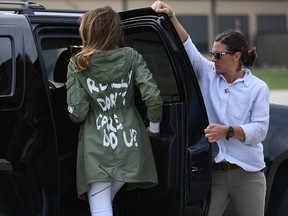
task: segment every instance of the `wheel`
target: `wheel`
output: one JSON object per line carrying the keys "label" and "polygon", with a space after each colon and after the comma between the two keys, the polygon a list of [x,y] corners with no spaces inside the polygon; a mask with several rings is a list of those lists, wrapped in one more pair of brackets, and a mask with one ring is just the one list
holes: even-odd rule
{"label": "wheel", "polygon": [[278,216],[285,216],[283,215],[287,216],[288,214],[288,191],[286,187],[286,191],[280,204],[280,207],[278,211]]}
{"label": "wheel", "polygon": [[278,178],[274,184],[273,182],[273,190],[269,199],[269,202],[266,214],[266,216],[287,216],[288,214],[288,183],[287,185],[288,180],[288,176],[281,176],[284,178]]}

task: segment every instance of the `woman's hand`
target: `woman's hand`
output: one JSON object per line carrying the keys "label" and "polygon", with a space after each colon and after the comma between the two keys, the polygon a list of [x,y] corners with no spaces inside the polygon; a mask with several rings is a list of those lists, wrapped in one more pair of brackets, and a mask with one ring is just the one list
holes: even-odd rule
{"label": "woman's hand", "polygon": [[212,143],[217,141],[222,138],[226,136],[228,130],[228,126],[224,125],[216,124],[209,124],[205,130],[204,131],[206,137],[210,143]]}
{"label": "woman's hand", "polygon": [[165,3],[160,1],[157,1],[153,3],[151,7],[155,12],[160,13],[164,13],[168,15],[170,17],[171,17],[175,14],[174,13],[171,7]]}
{"label": "woman's hand", "polygon": [[147,133],[149,137],[156,137],[160,135],[160,132],[154,133],[149,130],[149,126],[146,130],[147,130]]}
{"label": "woman's hand", "polygon": [[167,14],[175,28],[180,38],[183,43],[187,40],[189,36],[185,29],[183,27],[179,22],[173,10],[170,6],[165,3],[160,1],[156,1],[151,7],[155,12],[159,13],[163,13]]}

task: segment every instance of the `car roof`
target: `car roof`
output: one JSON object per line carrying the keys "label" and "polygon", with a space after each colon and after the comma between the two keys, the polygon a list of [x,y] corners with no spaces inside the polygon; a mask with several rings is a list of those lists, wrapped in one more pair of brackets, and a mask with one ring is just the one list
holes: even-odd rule
{"label": "car roof", "polygon": [[54,17],[73,17],[78,18],[83,15],[86,11],[84,10],[54,9],[47,9],[42,5],[37,3],[31,2],[14,2],[0,1],[0,14],[24,14],[28,16],[33,19],[32,17],[47,17],[45,18]]}

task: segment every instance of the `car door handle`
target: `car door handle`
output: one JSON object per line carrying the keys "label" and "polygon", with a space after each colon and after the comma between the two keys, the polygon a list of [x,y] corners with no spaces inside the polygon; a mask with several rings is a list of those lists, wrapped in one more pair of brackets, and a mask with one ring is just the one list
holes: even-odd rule
{"label": "car door handle", "polygon": [[190,171],[192,172],[190,173],[194,173],[192,174],[198,173],[199,169],[196,167],[191,167]]}

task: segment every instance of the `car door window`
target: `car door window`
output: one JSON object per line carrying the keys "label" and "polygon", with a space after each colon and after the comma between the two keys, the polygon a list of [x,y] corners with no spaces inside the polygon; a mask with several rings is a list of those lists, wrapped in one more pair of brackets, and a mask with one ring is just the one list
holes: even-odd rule
{"label": "car door window", "polygon": [[13,86],[12,66],[12,49],[11,40],[7,37],[1,37],[0,40],[0,53],[1,51],[0,60],[0,97],[12,95],[13,94],[13,90],[12,86]]}
{"label": "car door window", "polygon": [[23,41],[23,32],[16,26],[8,25],[1,25],[0,28],[0,110],[11,110],[19,108],[23,102],[25,89],[24,90],[24,86],[25,78],[24,80],[25,73]]}
{"label": "car door window", "polygon": [[156,82],[161,92],[161,95],[164,102],[176,102],[180,100],[180,98],[176,80],[170,61],[162,42],[157,34],[154,29],[148,28],[142,28],[137,29],[140,31],[135,32],[135,27],[133,30],[127,29],[125,31],[126,35],[125,36],[125,45],[132,47],[138,51],[143,57],[146,62],[148,67],[151,71]]}

